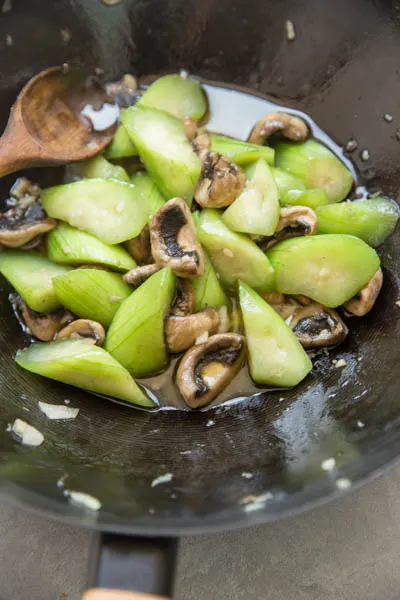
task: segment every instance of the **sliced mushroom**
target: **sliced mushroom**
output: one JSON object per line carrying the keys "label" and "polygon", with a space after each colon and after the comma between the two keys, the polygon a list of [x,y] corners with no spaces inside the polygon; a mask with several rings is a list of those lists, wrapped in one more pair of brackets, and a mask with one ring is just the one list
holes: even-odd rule
{"label": "sliced mushroom", "polygon": [[184,316],[170,316],[167,320],[165,326],[165,332],[168,349],[173,353],[178,353],[186,350],[195,344],[196,340],[204,334],[212,335],[217,332],[220,324],[220,316],[218,311],[212,308],[208,308],[200,312]]}
{"label": "sliced mushroom", "polygon": [[296,301],[303,306],[306,306],[312,303],[313,302],[312,299],[303,295],[293,295],[292,298]]}
{"label": "sliced mushroom", "polygon": [[264,145],[273,134],[279,133],[286,138],[295,141],[300,142],[306,140],[309,134],[308,126],[305,121],[295,116],[284,113],[275,112],[273,113],[269,113],[257,122],[250,135],[248,141],[255,144]]}
{"label": "sliced mushroom", "polygon": [[335,346],[343,342],[347,336],[348,332],[348,328],[342,320],[337,312],[331,309],[324,307],[318,303],[312,302],[312,303],[296,310],[288,320],[289,325],[304,348],[308,349]]}
{"label": "sliced mushroom", "polygon": [[105,331],[102,325],[98,322],[85,319],[77,319],[58,332],[56,340],[69,338],[70,339],[80,339],[85,338],[92,339],[94,344],[100,346],[103,344],[105,337]]}
{"label": "sliced mushroom", "polygon": [[153,263],[153,259],[151,253],[150,232],[148,226],[145,226],[141,233],[137,237],[130,240],[125,243],[125,246],[130,255],[132,256],[139,265],[145,265],[143,264]]}
{"label": "sliced mushroom", "polygon": [[197,345],[189,349],[183,357],[177,370],[176,379],[177,386],[186,403],[192,408],[198,408],[208,404],[231,382],[242,366],[245,356],[245,337],[232,333],[213,335],[205,343]]}
{"label": "sliced mushroom", "polygon": [[19,320],[24,324],[31,335],[41,341],[48,342],[54,339],[58,331],[64,327],[74,319],[73,315],[64,309],[59,309],[49,313],[39,313],[33,310],[19,297],[13,299],[13,305]]}
{"label": "sliced mushroom", "polygon": [[141,94],[140,90],[138,88],[136,79],[131,74],[126,74],[120,81],[108,83],[105,86],[108,97],[109,95],[121,108],[125,108],[134,105],[137,101]]}
{"label": "sliced mushroom", "polygon": [[312,235],[316,234],[318,225],[316,213],[310,208],[303,206],[286,206],[281,209],[279,222],[273,236],[261,238],[257,243],[261,248],[266,250],[282,240],[294,237]]}
{"label": "sliced mushroom", "polygon": [[39,203],[31,204],[23,213],[17,207],[0,214],[0,245],[11,248],[18,248],[23,247],[30,249],[37,246],[41,240],[41,234],[51,231],[56,225],[56,220],[47,216]]}
{"label": "sliced mushroom", "polygon": [[176,295],[171,307],[171,313],[176,316],[185,316],[193,313],[195,304],[195,294],[194,289],[191,283],[188,279],[184,279],[178,278],[176,284]]}
{"label": "sliced mushroom", "polygon": [[246,176],[243,170],[227,158],[215,152],[209,152],[204,160],[203,165],[202,175],[195,191],[195,199],[197,203],[203,207],[214,208],[221,208],[229,206],[243,191],[246,181]]}
{"label": "sliced mushroom", "polygon": [[211,151],[211,139],[210,135],[206,133],[202,133],[195,138],[192,142],[195,151],[202,161],[204,163],[208,155]]}
{"label": "sliced mushroom", "polygon": [[185,116],[183,120],[184,127],[186,136],[189,141],[191,141],[196,137],[197,129],[197,122],[193,119],[191,117]]}
{"label": "sliced mushroom", "polygon": [[160,270],[159,266],[155,264],[142,265],[144,266],[137,267],[126,273],[123,277],[124,281],[136,287],[138,287],[152,275]]}
{"label": "sliced mushroom", "polygon": [[371,311],[377,299],[383,284],[383,273],[381,267],[378,270],[365,287],[361,289],[357,295],[344,304],[345,311],[350,315],[361,317]]}
{"label": "sliced mushroom", "polygon": [[299,309],[300,305],[295,299],[290,296],[278,293],[279,292],[269,292],[267,293],[260,293],[261,297],[268,302],[271,306],[284,320],[288,319]]}
{"label": "sliced mushroom", "polygon": [[184,200],[180,198],[175,198],[170,200],[159,209],[152,218],[150,234],[152,253],[157,264],[162,267],[171,267],[176,274],[183,278],[198,278],[204,273],[205,263],[205,254],[197,237],[195,224],[189,208]]}

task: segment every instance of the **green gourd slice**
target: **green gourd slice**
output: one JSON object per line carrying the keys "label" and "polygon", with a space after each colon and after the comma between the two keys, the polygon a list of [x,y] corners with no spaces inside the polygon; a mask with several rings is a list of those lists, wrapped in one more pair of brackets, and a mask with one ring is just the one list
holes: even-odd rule
{"label": "green gourd slice", "polygon": [[274,149],[268,146],[263,146],[250,143],[220,135],[215,134],[211,134],[211,150],[229,158],[234,163],[241,167],[247,166],[261,158],[265,160],[269,165],[274,165],[275,153]]}
{"label": "green gourd slice", "polygon": [[208,307],[214,308],[218,308],[225,305],[227,306],[229,302],[210,260],[206,255],[205,270],[203,275],[196,279],[191,280],[191,284],[194,290],[195,300],[194,312],[198,312],[203,310]]}
{"label": "green gourd slice", "polygon": [[201,120],[207,112],[208,106],[207,100],[204,92],[199,82],[187,77],[183,77],[178,74],[171,74],[161,77],[152,83],[139,100],[137,104],[139,106],[149,107],[164,111],[180,119],[182,119],[187,116],[195,120]]}
{"label": "green gourd slice", "polygon": [[127,158],[138,154],[136,149],[133,143],[125,129],[121,124],[117,130],[111,142],[107,147],[104,153],[105,158],[110,159],[114,159]]}

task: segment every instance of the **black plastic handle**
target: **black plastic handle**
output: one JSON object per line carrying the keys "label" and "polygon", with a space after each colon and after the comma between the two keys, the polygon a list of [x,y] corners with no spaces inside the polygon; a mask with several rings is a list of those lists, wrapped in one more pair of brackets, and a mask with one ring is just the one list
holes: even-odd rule
{"label": "black plastic handle", "polygon": [[89,587],[94,587],[118,590],[127,590],[172,598],[175,567],[177,554],[178,540],[174,538],[148,538],[134,537],[112,534],[97,534],[94,541],[89,576]]}

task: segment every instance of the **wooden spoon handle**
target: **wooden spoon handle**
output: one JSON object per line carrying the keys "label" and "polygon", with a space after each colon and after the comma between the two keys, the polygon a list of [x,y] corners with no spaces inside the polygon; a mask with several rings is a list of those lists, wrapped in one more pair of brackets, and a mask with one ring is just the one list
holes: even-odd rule
{"label": "wooden spoon handle", "polygon": [[156,596],[145,594],[126,591],[122,591],[98,588],[89,590],[84,594],[83,600],[169,600],[165,597]]}
{"label": "wooden spoon handle", "polygon": [[0,178],[17,171],[38,164],[40,155],[40,148],[27,133],[23,124],[19,105],[17,104],[13,109],[7,126],[3,134],[0,139]]}

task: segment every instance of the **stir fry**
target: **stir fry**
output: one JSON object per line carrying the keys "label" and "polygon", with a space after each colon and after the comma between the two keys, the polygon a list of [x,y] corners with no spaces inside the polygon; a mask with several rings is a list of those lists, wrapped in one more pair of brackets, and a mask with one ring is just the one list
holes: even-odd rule
{"label": "stir fry", "polygon": [[66,167],[64,184],[43,190],[23,177],[11,188],[6,211],[0,215],[0,271],[16,291],[11,298],[20,321],[33,340],[30,346],[16,353],[16,364],[31,372],[90,391],[149,408],[157,401],[135,380],[163,373],[173,355],[181,355],[173,376],[177,391],[192,410],[209,405],[247,363],[252,380],[260,386],[290,387],[298,385],[312,369],[311,353],[343,343],[349,332],[350,317],[362,317],[372,310],[384,282],[376,247],[395,231],[400,208],[385,196],[349,201],[354,182],[350,171],[331,150],[312,137],[308,124],[301,117],[283,112],[269,113],[255,124],[246,142],[207,130],[208,103],[199,81],[177,75],[167,75],[158,79],[144,90],[124,91],[122,84],[109,85],[109,93],[122,105],[120,126],[104,154]]}

